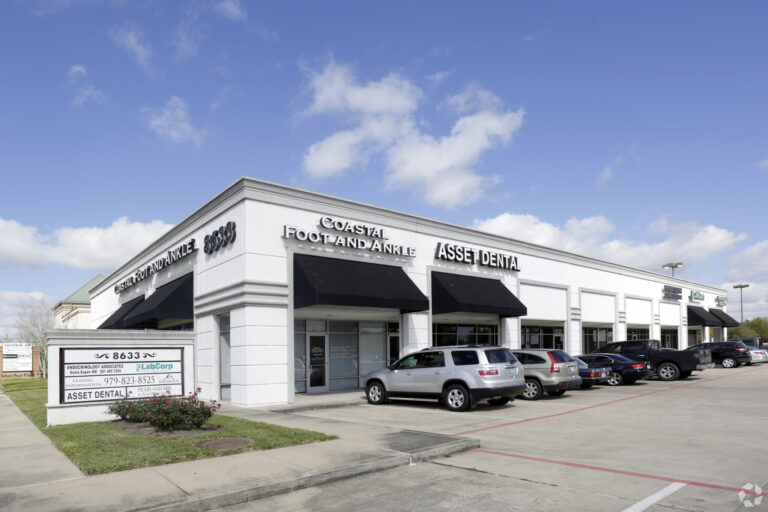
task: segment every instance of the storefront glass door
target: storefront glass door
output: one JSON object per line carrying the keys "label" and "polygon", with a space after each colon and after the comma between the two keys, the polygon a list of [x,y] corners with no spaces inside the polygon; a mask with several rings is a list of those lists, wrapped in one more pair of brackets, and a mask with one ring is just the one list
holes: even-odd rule
{"label": "storefront glass door", "polygon": [[309,360],[309,392],[328,392],[328,346],[327,335],[323,334],[307,334],[308,362]]}

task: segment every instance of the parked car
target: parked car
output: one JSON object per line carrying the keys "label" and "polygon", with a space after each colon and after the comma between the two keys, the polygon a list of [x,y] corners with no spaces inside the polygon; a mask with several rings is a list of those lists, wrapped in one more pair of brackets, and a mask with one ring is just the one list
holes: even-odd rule
{"label": "parked car", "polygon": [[768,353],[765,349],[759,348],[749,347],[750,359],[750,364],[757,363],[764,363],[768,362]]}
{"label": "parked car", "polygon": [[741,342],[750,347],[758,348],[762,348],[762,338],[756,337],[746,337],[744,338],[733,338],[726,340],[729,342],[741,341]]}
{"label": "parked car", "polygon": [[625,384],[632,384],[641,379],[647,378],[653,376],[653,371],[648,368],[646,364],[628,358],[619,354],[592,353],[578,356],[578,358],[585,362],[589,367],[594,368],[610,367],[612,371],[607,380],[607,384],[614,386]]}
{"label": "parked car", "polygon": [[367,401],[375,405],[386,403],[389,398],[402,398],[435,399],[444,403],[451,411],[463,411],[481,400],[487,400],[489,404],[498,406],[506,404],[525,391],[524,369],[510,349],[483,345],[462,345],[447,347],[433,347],[407,355],[385,368],[370,372],[365,377]]}
{"label": "parked car", "polygon": [[525,369],[525,390],[521,397],[525,400],[539,400],[545,391],[551,396],[561,396],[568,390],[580,387],[582,381],[578,371],[578,366],[575,360],[563,350],[556,349],[552,350],[540,349],[512,350],[514,354],[523,365]]}
{"label": "parked car", "polygon": [[719,364],[725,368],[734,368],[744,364],[750,363],[751,359],[747,345],[740,341],[729,341],[722,342],[702,343],[686,348],[684,351],[699,353],[706,351],[711,352],[711,358],[714,363]]}
{"label": "parked car", "polygon": [[582,378],[581,389],[589,389],[595,384],[606,382],[612,373],[612,368],[608,366],[604,367],[598,367],[590,368],[588,364],[578,358],[574,358],[579,368],[579,376]]}
{"label": "parked car", "polygon": [[662,350],[658,340],[637,340],[609,343],[592,352],[619,354],[623,355],[635,361],[646,364],[649,369],[653,370],[660,380],[669,381],[688,378],[694,370],[702,370],[711,366],[711,355],[706,351],[690,352],[675,350]]}

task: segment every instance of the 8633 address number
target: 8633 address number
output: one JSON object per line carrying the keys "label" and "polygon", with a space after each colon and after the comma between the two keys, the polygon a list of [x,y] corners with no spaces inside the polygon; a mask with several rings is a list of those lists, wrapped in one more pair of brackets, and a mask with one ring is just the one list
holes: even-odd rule
{"label": "8633 address number", "polygon": [[226,225],[220,227],[204,237],[204,245],[203,249],[205,254],[211,254],[226,246],[231,243],[233,243],[236,237],[236,223],[230,220]]}

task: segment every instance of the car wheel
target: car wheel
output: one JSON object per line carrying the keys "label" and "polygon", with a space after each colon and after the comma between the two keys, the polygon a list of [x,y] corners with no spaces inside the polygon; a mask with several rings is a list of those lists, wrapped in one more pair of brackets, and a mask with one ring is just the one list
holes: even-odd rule
{"label": "car wheel", "polygon": [[593,384],[582,384],[581,387],[581,389],[589,389],[593,387]]}
{"label": "car wheel", "polygon": [[680,371],[678,367],[674,364],[670,363],[663,363],[657,368],[656,372],[660,380],[665,381],[672,381],[678,379],[680,376]]}
{"label": "car wheel", "polygon": [[551,390],[553,391],[549,391],[548,394],[553,397],[558,397],[563,395],[566,391],[567,390]]}
{"label": "car wheel", "polygon": [[452,384],[445,389],[443,400],[448,408],[452,411],[460,412],[466,410],[470,405],[470,397],[466,388],[460,384]]}
{"label": "car wheel", "polygon": [[688,372],[681,372],[680,375],[680,379],[685,379],[689,377],[693,373],[690,371],[686,371]]}
{"label": "car wheel", "polygon": [[376,405],[380,405],[386,402],[387,399],[385,387],[379,382],[371,382],[366,388],[366,397],[369,404]]}
{"label": "car wheel", "polygon": [[734,368],[738,366],[737,362],[734,358],[730,357],[726,357],[721,361],[721,365],[725,368]]}
{"label": "car wheel", "polygon": [[525,389],[521,397],[525,400],[539,400],[542,396],[542,389],[540,384],[537,380],[533,379],[525,379]]}
{"label": "car wheel", "polygon": [[623,375],[621,373],[617,372],[613,372],[608,378],[607,383],[612,386],[617,386],[621,385],[624,381]]}
{"label": "car wheel", "polygon": [[506,397],[502,397],[500,398],[488,400],[488,404],[495,406],[502,406],[506,404],[510,401],[510,398]]}

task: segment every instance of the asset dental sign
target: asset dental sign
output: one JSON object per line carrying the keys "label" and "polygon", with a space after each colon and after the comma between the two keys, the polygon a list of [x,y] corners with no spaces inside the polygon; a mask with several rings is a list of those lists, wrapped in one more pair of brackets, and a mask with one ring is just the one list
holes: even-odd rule
{"label": "asset dental sign", "polygon": [[155,395],[180,396],[184,395],[182,348],[133,347],[128,346],[91,349],[62,348],[61,371],[62,384],[60,404],[74,403],[148,397]]}
{"label": "asset dental sign", "polygon": [[317,244],[331,245],[335,247],[364,250],[376,253],[415,257],[417,250],[413,247],[409,247],[389,242],[382,227],[340,219],[328,216],[320,217],[319,227],[328,231],[314,230],[309,231],[288,225],[284,225],[282,238]]}
{"label": "asset dental sign", "polygon": [[443,242],[438,242],[436,249],[435,258],[441,260],[472,265],[477,264],[481,266],[517,271],[520,270],[517,256],[508,254],[501,253],[454,244]]}

